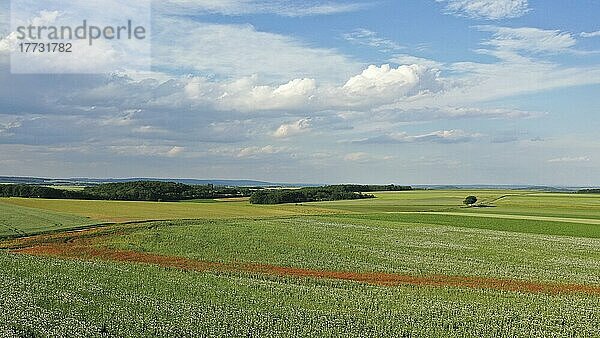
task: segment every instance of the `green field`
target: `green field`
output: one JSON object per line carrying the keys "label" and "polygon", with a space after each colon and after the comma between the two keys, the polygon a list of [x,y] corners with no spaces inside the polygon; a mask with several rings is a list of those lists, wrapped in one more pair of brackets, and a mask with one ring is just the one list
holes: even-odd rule
{"label": "green field", "polygon": [[[486,190],[473,191],[463,190],[452,190],[448,191],[416,191],[399,193],[389,192],[376,193],[377,200],[340,201],[317,204],[322,207],[367,213],[378,212],[425,211],[454,211],[480,213],[496,213],[518,215],[533,215],[555,217],[566,217],[596,219],[600,219],[600,194],[547,193],[531,191],[518,191]],[[461,208],[461,202],[467,195],[476,195],[482,204],[490,202],[491,208]]]}
{"label": "green field", "polygon": [[[458,191],[377,192],[377,199],[270,206],[253,206],[244,201],[196,201],[173,203],[0,199],[0,236],[15,236],[79,228],[95,222],[143,221],[133,224],[116,224],[90,231],[0,241],[0,309],[0,336],[174,336],[288,336],[441,337],[600,337],[600,195],[553,194],[528,191]],[[477,195],[488,208],[464,208],[461,201],[468,195]],[[378,281],[387,276],[398,277],[407,282],[386,285]]]}
{"label": "green field", "polygon": [[0,238],[7,237],[21,236],[35,233],[57,231],[82,227],[90,224],[99,223],[84,216],[76,215],[65,212],[52,212],[36,208],[26,207],[0,203]]}
{"label": "green field", "polygon": [[[415,221],[415,217],[388,219],[384,221],[347,216],[343,217],[298,217],[286,219],[170,222],[154,223],[128,234],[99,239],[91,245],[120,249],[220,262],[251,262],[323,270],[394,272],[421,275],[452,275],[497,277],[538,281],[578,282],[600,284],[600,229],[594,233],[596,238],[576,238],[564,236],[528,235],[506,231],[511,225],[500,231],[491,231],[473,226],[468,228],[443,225],[436,219]],[[524,221],[521,226],[539,227],[538,222]],[[557,227],[571,227],[569,223],[557,223]],[[459,222],[462,219],[452,219],[442,221]],[[582,244],[588,250],[582,251]]]}
{"label": "green field", "polygon": [[449,288],[405,287],[388,288],[343,282],[287,279],[240,275],[221,275],[185,272],[135,264],[92,263],[0,254],[0,264],[4,272],[0,282],[0,305],[4,310],[0,322],[0,336],[31,336],[42,331],[48,336],[182,337],[189,336],[239,337],[254,336],[398,337],[407,336],[444,337],[591,337],[598,336],[600,298],[577,295],[556,296]]}

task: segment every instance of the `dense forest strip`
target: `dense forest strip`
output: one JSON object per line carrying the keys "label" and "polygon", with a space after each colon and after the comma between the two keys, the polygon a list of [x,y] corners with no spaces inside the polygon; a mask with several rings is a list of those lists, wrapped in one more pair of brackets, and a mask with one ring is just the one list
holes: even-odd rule
{"label": "dense forest strip", "polygon": [[298,203],[320,201],[349,200],[355,199],[374,198],[374,196],[364,193],[376,191],[408,191],[413,189],[409,186],[383,185],[338,185],[292,189],[267,189],[259,187],[225,187],[210,185],[189,185],[180,183],[151,181],[134,181],[136,182],[108,183],[86,187],[79,191],[59,189],[39,185],[13,184],[0,185],[0,197],[42,198],[51,199],[109,200],[132,201],[179,201],[201,199],[231,198],[250,197],[250,204],[269,204]]}
{"label": "dense forest strip", "polygon": [[389,185],[385,186],[377,185],[331,185],[333,186],[315,187],[309,187],[298,189],[274,189],[257,191],[253,193],[250,199],[250,203],[255,204],[273,204],[296,203],[344,200],[349,200],[375,198],[373,194],[365,194],[366,192],[387,191],[411,191],[413,187],[407,186],[403,186]]}
{"label": "dense forest strip", "polygon": [[207,199],[237,197],[249,197],[254,188],[230,187],[223,187],[211,185],[190,185],[170,182],[136,181],[137,182],[113,183],[102,184],[86,187],[80,191],[67,190],[37,185],[17,184],[10,184],[0,185],[0,197],[13,197],[59,199],[105,200],[138,201],[174,201],[200,199]]}

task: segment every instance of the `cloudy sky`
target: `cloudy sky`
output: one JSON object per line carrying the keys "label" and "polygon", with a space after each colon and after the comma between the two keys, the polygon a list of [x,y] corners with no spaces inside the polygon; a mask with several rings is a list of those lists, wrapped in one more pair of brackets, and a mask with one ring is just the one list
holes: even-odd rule
{"label": "cloudy sky", "polygon": [[484,0],[410,0],[406,1],[184,0],[157,1],[152,8],[152,70],[136,68],[136,62],[125,63],[117,73],[90,75],[11,75],[9,51],[10,28],[9,1],[0,0],[0,119],[0,175],[60,177],[154,177],[252,179],[282,182],[332,183],[468,184],[472,183],[503,184],[600,185],[600,30],[598,1]]}

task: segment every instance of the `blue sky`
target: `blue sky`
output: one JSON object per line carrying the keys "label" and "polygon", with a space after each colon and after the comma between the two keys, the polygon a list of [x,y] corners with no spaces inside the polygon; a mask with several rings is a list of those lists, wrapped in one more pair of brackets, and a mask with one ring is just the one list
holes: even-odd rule
{"label": "blue sky", "polygon": [[[511,184],[600,185],[600,116],[600,25],[597,19],[599,1],[455,0],[391,1],[177,0],[154,2],[152,22],[152,72],[136,68],[135,61],[110,74],[86,75],[11,75],[8,56],[10,51],[9,1],[0,0],[0,133],[0,175],[132,177],[242,178],[284,182],[438,184]],[[107,2],[107,16],[120,5]],[[47,21],[41,11],[62,9],[39,7],[40,17]]]}

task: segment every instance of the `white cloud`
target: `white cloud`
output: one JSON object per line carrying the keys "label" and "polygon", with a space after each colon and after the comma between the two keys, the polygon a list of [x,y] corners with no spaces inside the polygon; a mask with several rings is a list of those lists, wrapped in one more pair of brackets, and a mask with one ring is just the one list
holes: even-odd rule
{"label": "white cloud", "polygon": [[[363,71],[352,74],[337,84],[317,82],[322,77],[286,79],[278,84],[255,75],[232,80],[208,76],[184,77],[171,76],[169,80],[158,80],[146,77],[136,80],[122,76],[113,77],[79,89],[76,82],[71,90],[66,83],[65,88],[71,94],[67,97],[56,94],[64,108],[97,107],[94,114],[101,117],[105,127],[110,124],[121,127],[117,132],[134,131],[141,137],[173,141],[186,140],[224,142],[241,142],[265,133],[281,137],[308,130],[304,124],[293,125],[310,114],[318,128],[332,130],[340,134],[359,134],[367,126],[388,131],[405,122],[460,118],[527,118],[544,114],[504,108],[476,108],[475,102],[532,91],[573,85],[586,81],[598,81],[598,71],[575,67],[563,70],[553,64],[519,56],[518,52],[512,52],[513,57],[489,64],[477,63],[445,64],[444,68],[450,70],[450,78],[442,78],[439,71],[431,68],[432,64],[422,65],[415,64],[396,67],[372,65]],[[460,135],[455,133],[450,135],[406,135],[415,142],[420,139],[436,142],[458,142]],[[279,123],[283,112],[293,123],[281,125],[278,132],[268,127]],[[505,51],[495,45],[490,47],[488,51]],[[253,119],[250,123],[237,124],[233,121]],[[15,82],[5,78],[11,85],[5,88],[13,89]],[[233,122],[225,129],[221,128],[224,122]],[[249,148],[241,154],[253,151]]]}
{"label": "white cloud", "polygon": [[164,146],[158,145],[146,144],[144,145],[129,145],[109,146],[108,149],[109,152],[122,156],[136,156],[159,157],[175,157],[181,155],[185,149],[183,147],[173,146],[175,147]]}
{"label": "white cloud", "polygon": [[593,32],[584,32],[580,33],[580,36],[584,38],[600,37],[600,31],[595,31]]}
{"label": "white cloud", "polygon": [[254,158],[267,155],[273,155],[282,153],[288,150],[287,148],[283,147],[277,147],[270,145],[266,145],[268,146],[260,147],[256,146],[243,148],[237,153],[237,157],[246,158]]}
{"label": "white cloud", "polygon": [[[376,163],[380,163],[384,161],[392,161],[398,158],[395,156],[378,154],[362,152],[354,152],[346,154],[342,157],[344,161],[353,162],[363,164]],[[329,158],[333,157],[340,158],[332,154],[329,154]]]}
{"label": "white cloud", "polygon": [[182,18],[160,18],[155,21],[153,45],[154,66],[164,72],[178,72],[212,74],[221,79],[237,79],[256,75],[269,82],[280,82],[292,79],[315,78],[325,82],[338,82],[361,69],[363,65],[333,49],[315,48],[300,40],[288,36],[256,30],[252,25],[235,25],[204,23]]}
{"label": "white cloud", "polygon": [[262,147],[257,146],[247,147],[242,149],[237,153],[237,157],[243,158],[252,157],[256,157],[262,155],[271,155],[280,153],[286,151],[287,149],[283,147],[277,147],[270,145]]}
{"label": "white cloud", "polygon": [[6,36],[0,36],[0,55],[2,55],[2,53],[7,53],[11,51],[11,50],[15,50],[15,47],[17,43],[17,35],[14,31]]}
{"label": "white cloud", "polygon": [[566,157],[556,158],[548,160],[549,163],[570,163],[587,162],[591,161],[591,158],[587,156],[582,156],[578,157]]}
{"label": "white cloud", "polygon": [[176,146],[175,146],[169,150],[166,154],[169,157],[176,157],[183,153],[185,149],[184,147]]}
{"label": "white cloud", "polygon": [[364,162],[369,160],[370,159],[370,155],[368,153],[362,152],[357,152],[353,153],[350,153],[344,156],[344,160],[348,161],[357,162]]}
{"label": "white cloud", "polygon": [[543,112],[517,110],[519,109],[495,108],[461,107],[445,106],[436,107],[431,106],[415,109],[394,109],[390,110],[382,109],[374,109],[375,117],[403,122],[418,121],[430,121],[446,119],[460,119],[475,118],[498,119],[523,119],[540,117],[547,114]]}
{"label": "white cloud", "polygon": [[360,28],[351,32],[343,34],[343,38],[348,41],[354,43],[369,46],[383,52],[397,51],[405,48],[397,43],[391,40],[379,37],[377,33],[364,28]]}
{"label": "white cloud", "polygon": [[0,123],[0,136],[5,136],[9,134],[11,134],[11,129],[20,128],[22,125],[22,121],[18,120],[14,120],[4,123]]}
{"label": "white cloud", "polygon": [[57,11],[51,11],[44,10],[40,11],[39,16],[34,18],[30,21],[33,26],[46,26],[55,23],[58,18],[58,17],[62,15],[61,12]]}
{"label": "white cloud", "polygon": [[309,0],[295,3],[287,1],[281,0],[258,1],[254,0],[170,0],[158,2],[157,10],[163,13],[174,14],[218,14],[236,16],[240,15],[269,13],[289,17],[297,17],[321,15],[328,15],[340,13],[357,11],[368,6],[368,3],[340,3],[329,1],[323,1]]}
{"label": "white cloud", "polygon": [[358,11],[366,8],[370,6],[367,2],[363,3],[349,3],[345,4],[337,3],[329,3],[319,4],[293,8],[294,7],[288,7],[280,11],[280,14],[289,16],[294,17],[302,16],[323,15],[328,15],[341,13],[352,12]]}
{"label": "white cloud", "polygon": [[523,16],[530,10],[527,0],[435,0],[438,2],[442,2],[446,3],[446,10],[449,14],[453,14],[459,16],[463,16],[476,19],[485,19],[494,20],[512,18]]}
{"label": "white cloud", "polygon": [[[38,15],[32,18],[27,21],[27,25],[31,24],[35,26],[46,26],[55,23],[57,19],[60,15],[60,12],[56,11],[47,11],[43,10],[38,13]],[[0,35],[0,52],[6,52],[17,51],[18,44],[23,41],[17,38],[18,35],[17,32],[11,32],[5,36]],[[7,22],[7,26],[10,26],[9,23],[11,22]],[[10,31],[10,27],[6,28]],[[0,16],[0,20],[2,19]],[[2,24],[1,20],[0,24]]]}
{"label": "white cloud", "polygon": [[[72,44],[73,53],[48,53],[44,54],[38,53],[21,53],[12,64],[12,69],[14,73],[28,74],[49,73],[55,73],[59,74],[68,73],[78,74],[91,73],[95,74],[104,73],[108,73],[127,68],[134,69],[141,64],[140,59],[132,55],[125,49],[119,49],[103,40],[96,41],[93,46],[89,46],[87,42],[82,40],[74,40]],[[16,45],[12,45],[12,50],[16,51]],[[0,51],[3,49],[2,42],[0,42]],[[150,63],[146,57],[148,66]]]}
{"label": "white cloud", "polygon": [[286,124],[283,124],[277,129],[273,135],[278,138],[284,138],[299,134],[304,133],[310,130],[311,124],[311,119],[305,118],[294,122]]}
{"label": "white cloud", "polygon": [[415,95],[425,92],[432,92],[440,90],[440,84],[438,81],[439,75],[436,71],[420,65],[403,65],[396,68],[391,67],[388,63],[380,67],[373,65],[370,66],[360,74],[349,79],[342,88],[348,97],[346,98],[356,98],[372,97],[377,99]]}
{"label": "white cloud", "polygon": [[133,129],[132,131],[136,133],[147,134],[163,134],[168,132],[168,131],[162,128],[154,126],[148,125],[143,125]]}
{"label": "white cloud", "polygon": [[[198,104],[204,104],[221,111],[233,110],[243,112],[253,113],[276,110],[304,110],[311,109],[320,111],[335,109],[346,109],[350,107],[362,107],[366,109],[370,109],[380,105],[404,100],[408,97],[441,91],[443,85],[437,70],[417,65],[405,65],[394,68],[387,64],[380,66],[372,65],[359,74],[349,78],[342,87],[329,84],[318,85],[316,80],[307,78],[293,80],[281,85],[259,85],[257,76],[246,77],[230,82],[221,83],[212,81],[205,78],[191,78],[185,86],[185,93],[188,99]],[[164,103],[172,105],[172,99]]]}
{"label": "white cloud", "polygon": [[395,54],[390,60],[391,62],[402,65],[411,64],[416,64],[424,66],[429,68],[436,69],[440,69],[444,67],[443,63],[433,60],[419,57],[407,54]]}
{"label": "white cloud", "polygon": [[482,31],[492,32],[495,36],[483,44],[492,46],[500,50],[521,51],[544,52],[562,52],[567,51],[576,44],[576,40],[570,33],[557,30],[544,30],[536,28],[527,27],[515,28],[492,26],[478,26],[477,28]]}
{"label": "white cloud", "polygon": [[313,79],[295,79],[285,84],[278,86],[269,86],[256,84],[256,76],[235,81],[224,88],[225,92],[221,95],[220,100],[224,109],[233,109],[245,111],[260,111],[291,108],[305,106],[309,105],[316,91],[316,81]]}
{"label": "white cloud", "polygon": [[439,143],[461,143],[470,141],[474,139],[482,137],[483,135],[479,133],[470,133],[460,130],[442,130],[429,133],[417,135],[410,135],[404,132],[400,133],[394,133],[371,137],[354,141],[351,143],[360,144],[389,144],[412,143],[422,142]]}
{"label": "white cloud", "polygon": [[[150,69],[150,42],[146,39],[137,39],[129,40],[115,39],[111,40],[101,39],[91,41],[79,39],[69,41],[72,46],[69,53],[13,53],[11,60],[11,72],[17,74],[75,73],[77,74],[88,73],[98,74],[135,69]],[[11,10],[12,18],[12,29],[16,30],[16,26],[27,26],[31,25],[39,27],[56,26],[81,27],[83,17],[90,23],[105,26],[122,24],[122,20],[133,20],[136,24],[146,28],[148,34],[150,30],[150,2],[146,0],[133,3],[118,4],[110,2],[86,1],[82,2],[68,1],[68,5],[58,1],[47,1],[43,2],[23,1],[13,3]],[[53,41],[42,34],[41,40],[28,38],[23,40],[17,38],[16,32],[12,32],[4,39],[0,40],[0,51],[19,51],[19,42],[46,42]],[[55,8],[64,8],[66,5],[69,11],[56,11]]]}
{"label": "white cloud", "polygon": [[451,74],[443,80],[445,84],[444,90],[435,96],[418,98],[411,101],[388,105],[382,105],[379,109],[412,111],[427,108],[436,108],[471,106],[475,103],[559,88],[600,83],[600,68],[596,65],[567,67],[544,58],[549,54],[566,53],[583,56],[587,54],[574,48],[576,41],[570,33],[553,30],[543,30],[529,27],[513,28],[490,26],[477,26],[480,30],[493,33],[492,37],[482,43],[483,47],[476,52],[498,58],[493,62],[459,62],[444,64],[444,74]]}

